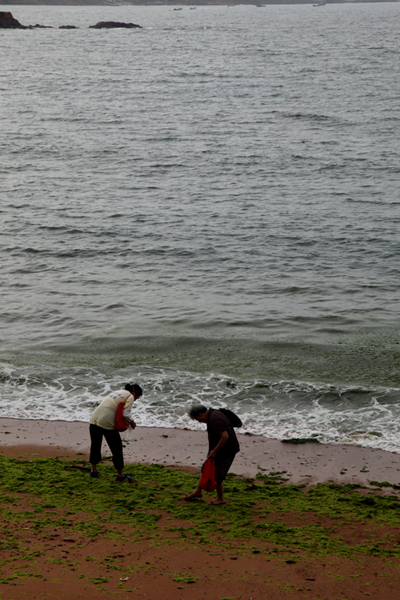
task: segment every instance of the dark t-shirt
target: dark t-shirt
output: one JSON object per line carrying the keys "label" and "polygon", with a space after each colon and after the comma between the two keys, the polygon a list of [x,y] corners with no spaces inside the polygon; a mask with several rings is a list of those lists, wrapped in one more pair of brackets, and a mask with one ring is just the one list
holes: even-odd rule
{"label": "dark t-shirt", "polygon": [[210,408],[207,417],[207,428],[209,443],[209,452],[215,448],[220,440],[221,434],[226,431],[229,437],[225,444],[218,453],[218,458],[235,455],[240,449],[238,441],[234,430],[228,418],[218,410]]}

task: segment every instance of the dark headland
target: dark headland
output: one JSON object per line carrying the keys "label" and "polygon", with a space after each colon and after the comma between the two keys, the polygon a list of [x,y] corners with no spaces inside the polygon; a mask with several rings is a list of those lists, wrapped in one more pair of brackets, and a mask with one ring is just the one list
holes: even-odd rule
{"label": "dark headland", "polygon": [[[0,0],[0,5],[27,5],[31,6],[40,5],[67,5],[86,6],[84,5],[109,6],[118,5],[149,6],[168,5],[172,7],[177,5],[182,6],[226,5],[231,7],[235,5],[253,5],[259,7],[270,5],[306,4],[313,5],[317,0],[264,0],[261,2],[257,0],[178,0]],[[396,2],[400,0],[328,0],[326,4],[347,3],[384,2],[389,1]]]}

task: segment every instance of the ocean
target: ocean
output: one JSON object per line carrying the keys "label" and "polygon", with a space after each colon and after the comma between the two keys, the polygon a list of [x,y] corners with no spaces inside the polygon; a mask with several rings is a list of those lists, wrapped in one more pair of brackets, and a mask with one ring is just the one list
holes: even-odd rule
{"label": "ocean", "polygon": [[[0,416],[42,419],[86,420],[103,395],[129,381],[138,381],[145,391],[134,411],[138,425],[196,428],[186,415],[192,403],[230,407],[243,418],[243,431],[280,439],[312,436],[325,443],[362,445],[400,452],[400,101],[400,2],[265,6],[200,6],[174,11],[172,6],[134,7],[1,6],[25,25],[50,25],[54,29],[0,30],[0,220],[1,224],[0,333]],[[143,29],[96,30],[88,27],[102,20],[135,22]],[[62,25],[77,25],[77,30],[57,29]]]}

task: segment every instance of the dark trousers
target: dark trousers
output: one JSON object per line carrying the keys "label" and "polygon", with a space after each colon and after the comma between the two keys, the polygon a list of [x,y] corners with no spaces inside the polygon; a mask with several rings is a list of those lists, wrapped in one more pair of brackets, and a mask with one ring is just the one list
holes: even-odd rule
{"label": "dark trousers", "polygon": [[111,452],[114,466],[117,471],[122,470],[124,466],[122,442],[120,434],[117,430],[108,430],[96,425],[90,424],[90,431],[91,445],[89,462],[92,464],[98,464],[102,458],[101,451],[102,441],[104,436]]}

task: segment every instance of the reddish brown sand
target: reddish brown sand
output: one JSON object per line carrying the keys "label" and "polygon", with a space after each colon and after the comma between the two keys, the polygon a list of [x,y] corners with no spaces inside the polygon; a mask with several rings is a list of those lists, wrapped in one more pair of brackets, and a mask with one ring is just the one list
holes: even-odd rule
{"label": "reddish brown sand", "polygon": [[[57,527],[50,531],[36,532],[22,524],[18,533],[20,542],[32,550],[45,552],[37,558],[34,571],[45,575],[43,579],[18,579],[17,583],[0,583],[0,599],[84,598],[88,600],[110,597],[143,600],[273,600],[304,598],[308,600],[362,600],[368,596],[375,600],[400,600],[400,565],[398,560],[363,555],[353,559],[334,556],[319,558],[298,551],[295,561],[289,561],[284,547],[266,546],[255,540],[254,546],[270,554],[242,552],[239,542],[226,551],[210,544],[198,550],[179,541],[157,547],[147,542],[125,542],[99,537],[92,539],[71,535],[70,530]],[[347,481],[365,483],[372,479],[399,482],[399,460],[395,454],[358,448],[315,445],[287,446],[275,440],[241,436],[242,458],[234,463],[234,472],[253,476],[260,466],[268,471],[288,470],[293,481]],[[26,457],[62,455],[66,458],[86,457],[88,449],[88,429],[87,424],[0,419],[0,451],[3,456]],[[164,462],[175,466],[198,467],[204,455],[206,441],[204,432],[140,428],[124,453],[128,462]],[[346,540],[365,539],[366,529],[376,534],[377,526],[366,522],[354,522],[351,526],[335,523],[336,532]],[[24,564],[17,551],[0,551],[0,578],[4,579]],[[379,525],[379,536],[384,540],[390,539],[398,543],[400,531]],[[280,521],[288,525],[297,523],[300,515],[293,514],[280,517]],[[29,505],[29,497],[22,497],[13,509],[19,512]],[[174,580],[178,575],[196,579],[192,584]],[[330,522],[319,517],[317,522],[323,526],[330,526]],[[70,517],[71,523],[82,519],[82,515],[75,514]],[[122,529],[123,525],[110,525],[110,529]],[[14,562],[2,562],[12,557]]]}
{"label": "reddish brown sand", "polygon": [[[311,558],[300,554],[294,563],[288,564],[284,552],[278,547],[272,555],[242,555],[233,548],[224,552],[216,552],[212,546],[200,551],[180,545],[165,546],[154,548],[145,543],[110,542],[104,539],[91,541],[83,538],[74,537],[57,527],[51,535],[38,535],[22,529],[21,540],[30,544],[32,551],[45,551],[37,560],[34,571],[45,575],[44,579],[18,580],[18,584],[0,584],[0,599],[83,598],[87,600],[109,597],[146,600],[220,600],[224,599],[247,600],[275,600],[299,598],[318,600],[361,600],[368,596],[376,600],[397,600],[400,596],[399,567],[379,558],[371,557],[354,560],[339,557]],[[1,568],[3,578],[23,565],[16,555],[16,561]],[[192,577],[197,580],[193,583],[174,581],[177,574]],[[107,579],[100,583],[92,582],[94,578]],[[119,570],[109,567],[114,562]],[[55,565],[49,559],[61,563]]]}
{"label": "reddish brown sand", "polygon": [[[400,565],[395,561],[371,556],[354,559],[332,556],[321,558],[311,557],[299,551],[289,560],[285,548],[256,542],[255,547],[262,551],[269,550],[269,555],[243,552],[240,545],[233,544],[230,549],[221,551],[211,544],[198,551],[179,541],[171,545],[161,544],[157,547],[145,542],[110,541],[104,537],[89,539],[79,535],[71,536],[71,528],[55,527],[48,531],[38,533],[22,524],[18,537],[19,545],[29,547],[31,552],[43,552],[29,570],[45,576],[40,579],[19,579],[15,582],[0,583],[0,599],[84,598],[88,600],[109,597],[146,600],[252,600],[271,600],[301,598],[312,600],[359,600],[368,596],[376,600],[397,600],[400,596]],[[0,552],[0,565],[4,559],[14,559],[1,567],[1,578],[7,578],[26,563],[16,550]],[[335,526],[339,535],[352,540],[365,536],[366,523],[354,523],[351,529]],[[15,504],[15,511],[30,509],[29,496]],[[292,514],[282,520],[288,525],[297,523],[298,515]],[[176,581],[177,576],[193,577],[194,583]],[[394,532],[383,527],[380,533],[382,540]],[[69,524],[82,520],[82,515],[74,514],[69,519]],[[321,526],[331,526],[330,520],[317,518]],[[124,532],[123,525],[110,525],[109,529]]]}

